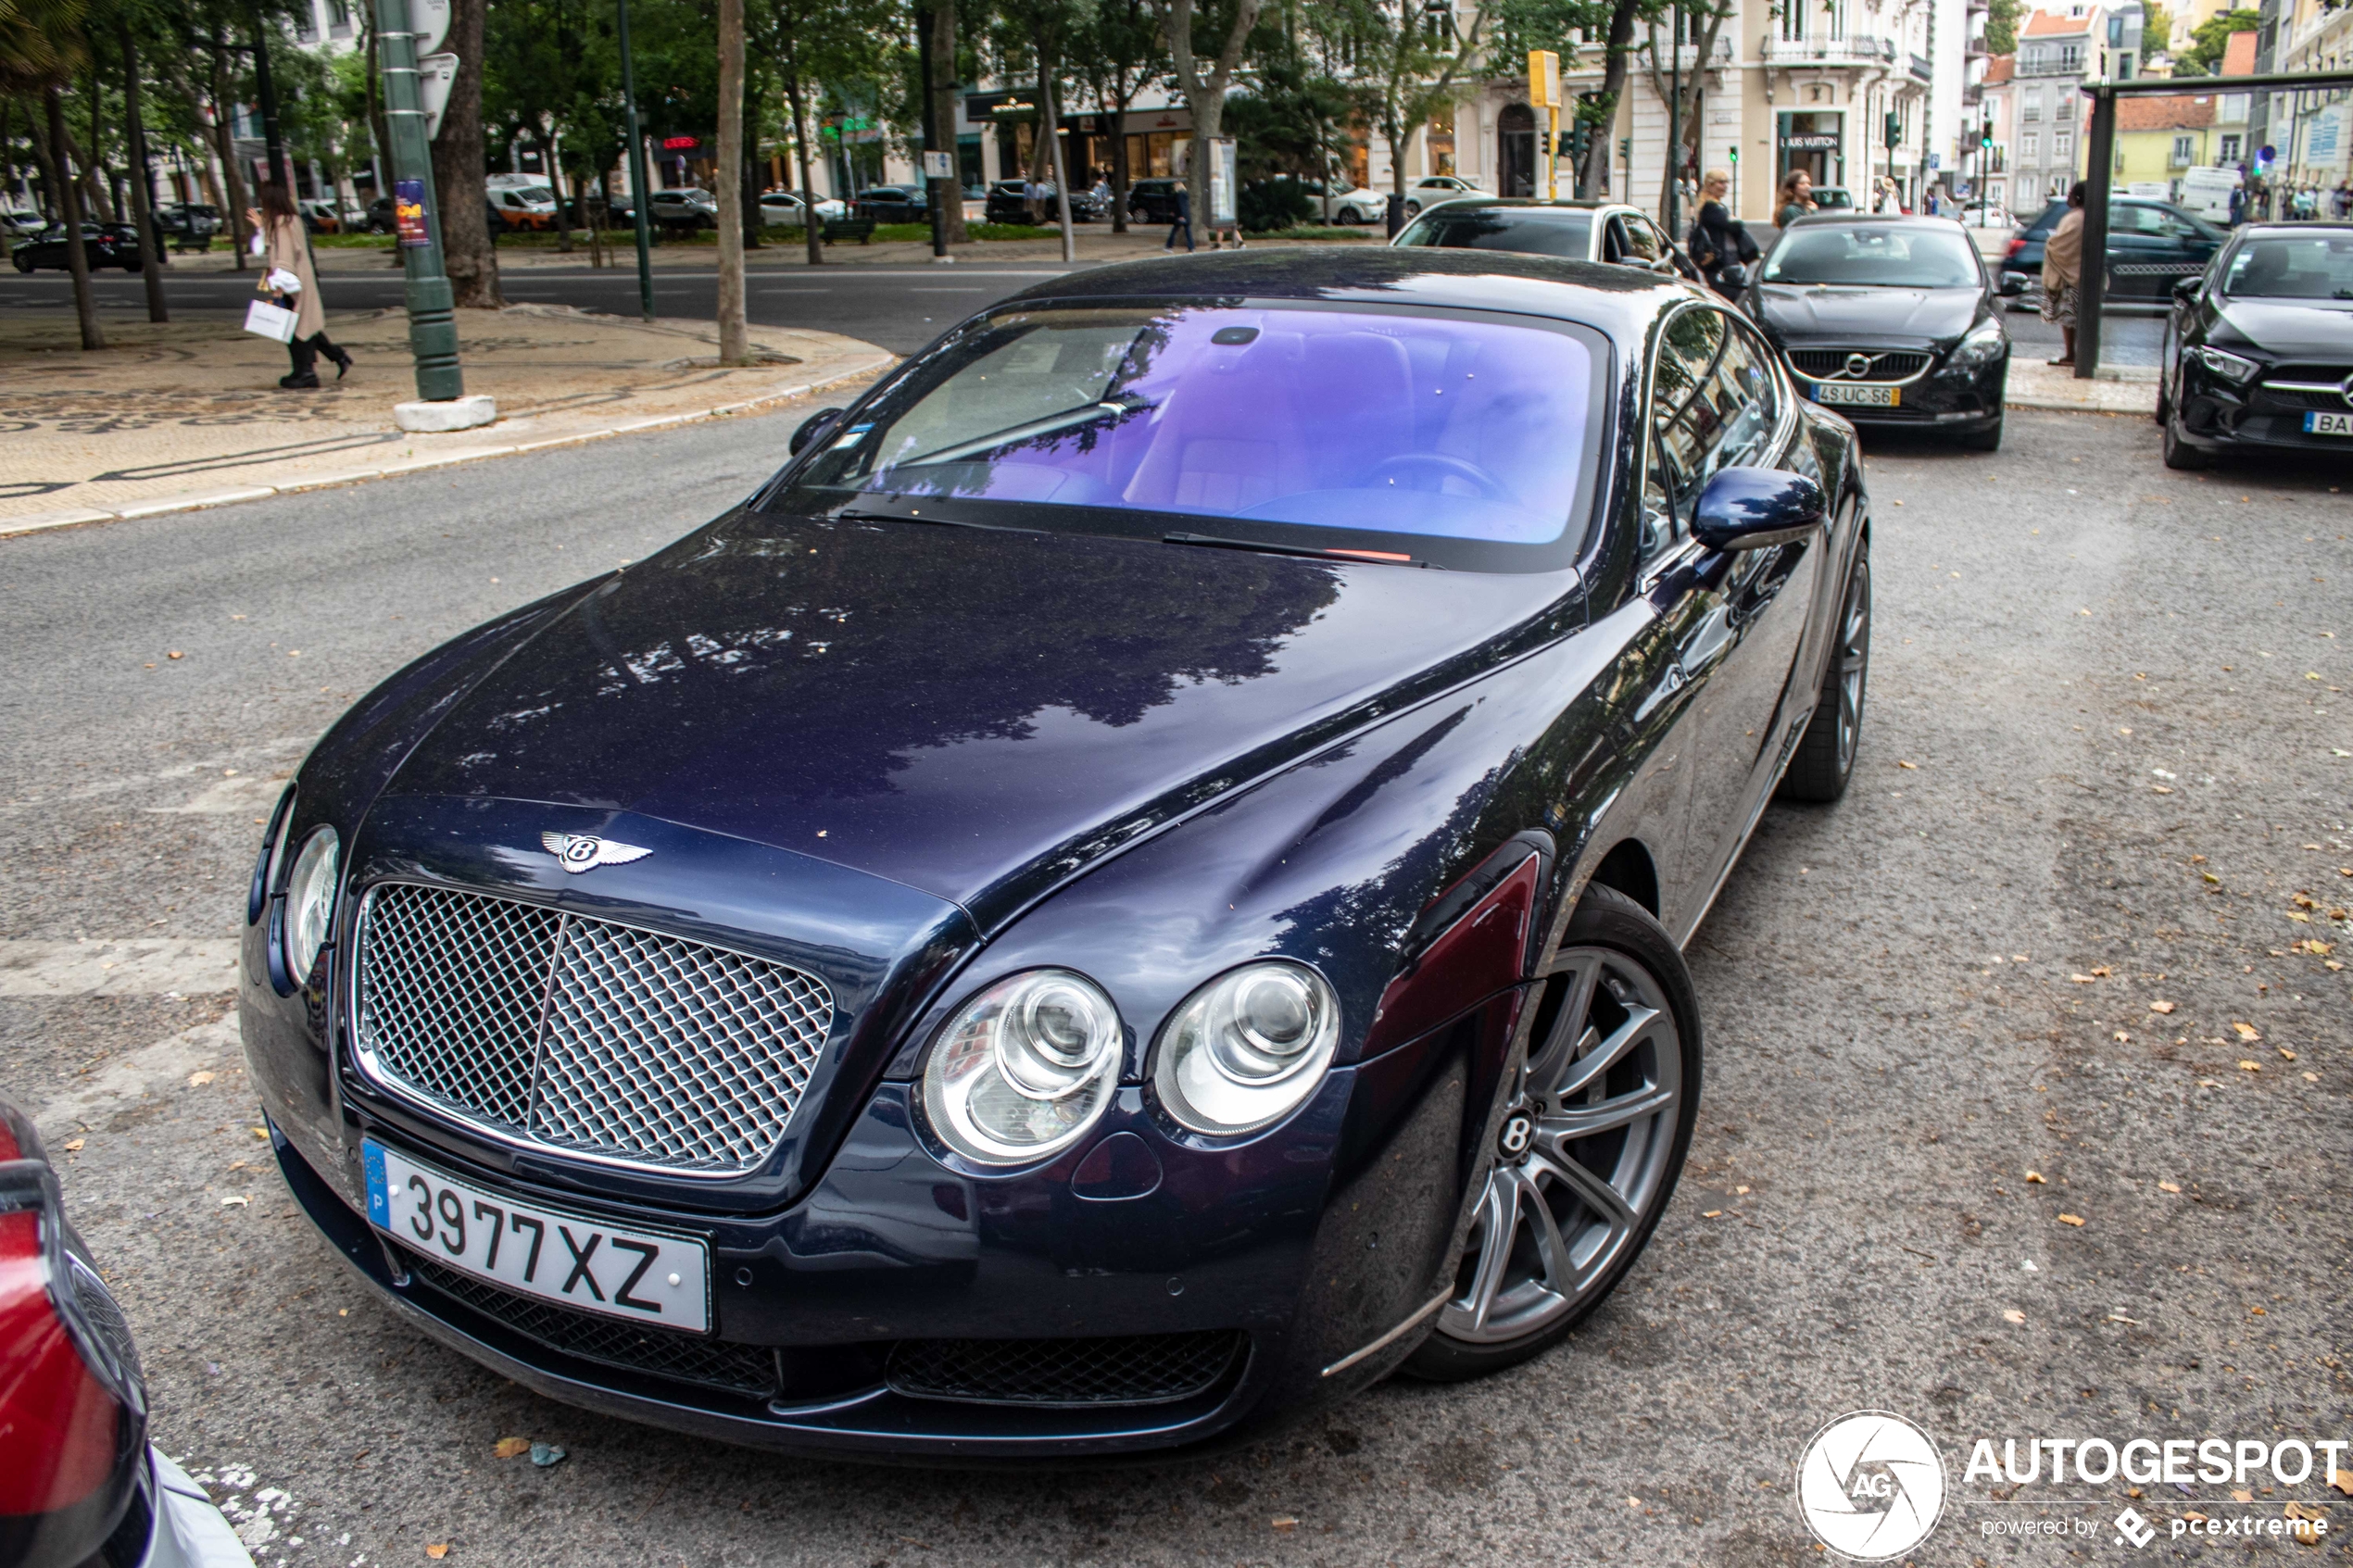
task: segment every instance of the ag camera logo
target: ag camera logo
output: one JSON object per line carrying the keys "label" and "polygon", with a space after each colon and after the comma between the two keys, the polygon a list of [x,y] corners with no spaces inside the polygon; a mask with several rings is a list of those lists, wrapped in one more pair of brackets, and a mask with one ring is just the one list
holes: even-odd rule
{"label": "ag camera logo", "polygon": [[1931,1439],[1916,1424],[1892,1412],[1866,1410],[1833,1418],[1814,1435],[1802,1455],[1795,1482],[1799,1507],[1811,1532],[1830,1550],[1856,1562],[1874,1562],[1894,1559],[1913,1549],[1931,1533],[1941,1514],[1947,1485],[1943,1461]]}

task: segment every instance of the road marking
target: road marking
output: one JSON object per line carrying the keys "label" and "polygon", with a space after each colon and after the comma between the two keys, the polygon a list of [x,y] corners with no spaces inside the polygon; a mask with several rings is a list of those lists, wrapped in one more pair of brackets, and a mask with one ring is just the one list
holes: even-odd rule
{"label": "road marking", "polygon": [[202,995],[236,990],[239,941],[233,938],[157,938],[103,941],[0,940],[0,996],[44,997],[91,995]]}
{"label": "road marking", "polygon": [[240,1032],[233,1014],[200,1024],[123,1056],[40,1108],[33,1121],[55,1152],[57,1141],[80,1127],[93,1126],[96,1116],[107,1108],[171,1087],[184,1085],[192,1073],[234,1060],[240,1049]]}
{"label": "road marking", "polygon": [[907,291],[912,293],[950,294],[955,293],[979,293],[988,291],[979,287],[916,287]]}

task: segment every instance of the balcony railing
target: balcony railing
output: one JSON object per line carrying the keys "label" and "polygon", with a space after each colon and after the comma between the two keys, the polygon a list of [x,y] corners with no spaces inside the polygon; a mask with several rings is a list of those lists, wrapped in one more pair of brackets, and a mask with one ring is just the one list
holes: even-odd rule
{"label": "balcony railing", "polygon": [[1928,57],[1915,54],[1909,56],[1909,73],[1916,80],[1924,83],[1932,81],[1932,64]]}
{"label": "balcony railing", "polygon": [[1764,60],[1776,65],[1801,64],[1833,66],[1861,66],[1880,64],[1896,57],[1893,43],[1867,37],[1846,38],[1767,39],[1764,50]]}

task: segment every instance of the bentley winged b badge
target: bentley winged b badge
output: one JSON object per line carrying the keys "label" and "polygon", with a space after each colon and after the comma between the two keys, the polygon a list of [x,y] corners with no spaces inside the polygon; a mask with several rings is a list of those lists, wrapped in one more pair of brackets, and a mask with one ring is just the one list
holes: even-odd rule
{"label": "bentley winged b badge", "polygon": [[542,832],[542,843],[548,851],[558,857],[568,872],[578,874],[598,867],[630,863],[649,855],[650,849],[591,836]]}

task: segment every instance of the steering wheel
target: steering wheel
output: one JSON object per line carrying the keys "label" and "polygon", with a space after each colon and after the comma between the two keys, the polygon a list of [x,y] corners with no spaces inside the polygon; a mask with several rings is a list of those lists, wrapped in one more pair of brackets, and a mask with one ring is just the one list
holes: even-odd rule
{"label": "steering wheel", "polygon": [[1499,502],[1512,502],[1516,497],[1500,481],[1479,466],[1459,458],[1439,453],[1411,453],[1391,457],[1376,465],[1367,477],[1369,484],[1376,484],[1391,476],[1419,470],[1428,471],[1440,478],[1450,476],[1461,479],[1476,487],[1483,498]]}

